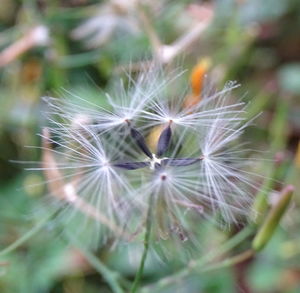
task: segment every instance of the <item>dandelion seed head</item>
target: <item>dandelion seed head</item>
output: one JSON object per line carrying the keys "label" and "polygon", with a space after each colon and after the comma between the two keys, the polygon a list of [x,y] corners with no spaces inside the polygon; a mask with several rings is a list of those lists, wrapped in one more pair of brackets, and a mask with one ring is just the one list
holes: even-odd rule
{"label": "dandelion seed head", "polygon": [[[115,94],[106,94],[107,107],[95,105],[87,102],[87,107],[65,100],[46,98],[53,126],[49,127],[50,136],[42,135],[43,139],[49,143],[44,146],[45,157],[42,168],[49,182],[50,193],[61,193],[56,199],[68,201],[69,206],[65,213],[70,220],[79,214],[98,224],[94,227],[101,230],[102,241],[106,240],[112,235],[120,234],[119,230],[131,235],[136,235],[143,231],[144,218],[149,208],[153,210],[153,229],[158,239],[176,238],[179,242],[196,241],[197,233],[195,223],[219,217],[230,226],[249,214],[253,194],[258,187],[258,181],[247,167],[243,149],[239,141],[244,130],[249,124],[244,117],[246,106],[243,102],[231,103],[231,91],[239,85],[233,82],[228,83],[219,91],[207,90],[200,101],[187,108],[184,106],[185,94],[174,97],[174,91],[169,90],[181,75],[176,72],[169,76],[160,69],[156,71],[151,67],[134,80],[129,76],[129,87],[120,82]],[[52,181],[59,182],[59,188],[53,188]],[[148,137],[156,141],[151,141],[152,147],[148,146]],[[82,97],[72,96],[76,100],[84,101]],[[58,146],[53,149],[50,143],[54,143]],[[154,129],[156,134],[155,139],[151,133]],[[150,207],[149,198],[154,198]]]}

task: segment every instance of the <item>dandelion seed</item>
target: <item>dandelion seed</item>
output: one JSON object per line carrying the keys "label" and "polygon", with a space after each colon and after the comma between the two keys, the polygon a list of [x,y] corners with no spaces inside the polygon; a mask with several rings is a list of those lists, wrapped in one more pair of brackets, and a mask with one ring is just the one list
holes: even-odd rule
{"label": "dandelion seed", "polygon": [[[55,166],[49,161],[43,164],[41,169],[53,179],[48,178],[50,190],[52,182],[60,181],[58,189],[67,194],[69,206],[64,212],[70,221],[74,216],[74,204],[84,218],[86,206],[92,207],[103,216],[97,228],[101,230],[110,230],[109,235],[116,234],[112,226],[117,227],[133,237],[142,232],[145,225],[145,216],[151,207],[153,233],[157,239],[174,239],[179,242],[191,241],[196,242],[195,223],[218,215],[228,225],[238,221],[249,213],[252,195],[257,188],[257,182],[252,174],[247,168],[247,160],[242,157],[243,151],[236,142],[248,124],[243,116],[246,110],[243,103],[228,104],[231,91],[239,85],[230,82],[219,92],[211,92],[187,110],[184,106],[185,95],[169,98],[168,93],[180,76],[177,72],[172,78],[162,78],[163,71],[156,72],[152,67],[148,77],[146,71],[135,81],[131,80],[131,88],[127,89],[121,84],[118,97],[109,95],[107,100],[108,108],[91,105],[88,109],[66,101],[46,98],[53,116],[49,117],[53,125],[50,129],[51,136],[43,136],[48,143],[54,143],[58,146],[54,149],[47,146],[42,147],[46,153],[50,153],[56,161]],[[162,125],[154,144],[146,139],[150,130],[155,128]],[[55,171],[59,171],[62,176],[54,176]],[[102,235],[97,241],[108,239]],[[60,121],[54,120],[53,115],[58,117]]]}

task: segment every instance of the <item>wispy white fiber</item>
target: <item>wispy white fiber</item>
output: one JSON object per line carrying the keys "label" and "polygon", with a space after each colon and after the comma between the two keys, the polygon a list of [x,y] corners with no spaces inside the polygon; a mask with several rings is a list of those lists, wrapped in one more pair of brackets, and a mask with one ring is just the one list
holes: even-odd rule
{"label": "wispy white fiber", "polygon": [[[49,136],[41,135],[48,144],[42,148],[51,158],[40,167],[35,168],[51,175],[51,171],[58,171],[60,175],[47,181],[63,181],[65,185],[64,194],[69,194],[69,206],[63,210],[70,221],[74,214],[71,197],[82,200],[134,239],[142,232],[145,224],[145,217],[149,208],[153,210],[153,227],[157,239],[177,238],[183,242],[192,238],[193,226],[208,218],[215,218],[226,225],[237,223],[250,212],[251,202],[259,183],[256,176],[251,172],[249,161],[245,156],[245,146],[239,138],[250,122],[245,120],[246,106],[242,101],[232,103],[232,91],[239,85],[230,82],[220,91],[207,91],[195,106],[188,108],[184,107],[185,95],[175,90],[181,79],[181,73],[172,73],[171,77],[160,69],[151,68],[143,71],[135,80],[129,76],[129,85],[119,84],[112,93],[106,95],[106,106],[101,107],[85,101],[83,97],[73,96],[73,101],[48,97],[44,98],[48,104]],[[148,147],[149,134],[158,126],[162,128],[155,141],[156,149]],[[108,229],[100,222],[97,229]],[[80,209],[83,219],[85,216],[84,209]],[[100,233],[102,240],[107,238]]]}

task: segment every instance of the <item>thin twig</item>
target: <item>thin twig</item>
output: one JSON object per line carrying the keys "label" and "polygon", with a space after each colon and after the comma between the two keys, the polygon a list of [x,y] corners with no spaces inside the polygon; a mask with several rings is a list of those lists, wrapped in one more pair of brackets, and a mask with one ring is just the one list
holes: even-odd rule
{"label": "thin twig", "polygon": [[2,67],[17,59],[20,55],[24,54],[27,51],[36,46],[42,46],[47,44],[49,40],[49,34],[48,29],[44,26],[40,25],[33,28],[18,40],[17,41],[6,48],[1,52],[0,53],[0,67]]}
{"label": "thin twig", "polygon": [[[139,4],[137,8],[138,9],[139,17],[144,28],[145,32],[149,39],[152,49],[154,61],[156,61],[162,64],[169,64],[180,54],[187,51],[200,37],[206,29],[211,23],[213,18],[213,13],[204,19],[200,20],[192,26],[192,28],[182,35],[171,44],[164,44],[160,39],[156,31],[143,7]],[[133,66],[138,70],[147,66],[148,62],[138,62]],[[129,68],[132,69],[132,63]],[[153,62],[150,61],[151,65]],[[119,68],[116,69],[119,71]],[[121,67],[124,68],[124,66]]]}
{"label": "thin twig", "polygon": [[178,38],[175,42],[170,45],[164,45],[162,48],[161,52],[162,56],[161,56],[163,63],[169,63],[177,56],[183,52],[186,52],[189,47],[190,47],[197,41],[204,31],[208,26],[210,22],[201,22],[197,24],[192,28],[192,29],[185,34]]}
{"label": "thin twig", "polygon": [[162,44],[147,14],[142,6],[143,5],[137,5],[138,13],[139,13],[139,17],[141,21],[146,33],[148,37],[153,50],[153,56],[159,60],[161,60],[160,59]]}

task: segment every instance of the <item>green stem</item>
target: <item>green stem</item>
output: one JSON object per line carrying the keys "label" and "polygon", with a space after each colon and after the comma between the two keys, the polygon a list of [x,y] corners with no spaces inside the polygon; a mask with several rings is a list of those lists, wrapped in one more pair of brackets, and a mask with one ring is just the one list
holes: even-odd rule
{"label": "green stem", "polygon": [[213,252],[207,254],[207,255],[200,259],[202,262],[199,261],[199,263],[197,267],[201,266],[201,262],[203,265],[212,260],[228,252],[233,249],[237,246],[247,238],[254,232],[254,227],[250,225],[246,226],[246,227],[226,241],[219,249]]}
{"label": "green stem", "polygon": [[142,292],[145,293],[152,292],[156,292],[158,288],[161,289],[177,281],[186,277],[191,273],[195,271],[201,271],[207,264],[211,262],[215,259],[228,252],[234,248],[242,242],[252,234],[254,230],[252,226],[247,226],[242,230],[238,233],[232,237],[226,242],[218,249],[209,253],[197,260],[190,262],[187,267],[170,276],[163,278],[157,282],[154,286],[148,286],[143,288]]}
{"label": "green stem", "polygon": [[140,264],[139,268],[136,275],[130,292],[133,293],[135,293],[138,287],[143,274],[145,262],[148,254],[150,237],[151,233],[152,213],[151,214],[152,206],[153,196],[150,196],[148,209],[146,221],[146,230],[144,240],[144,248]]}
{"label": "green stem", "polygon": [[215,264],[213,264],[201,270],[203,272],[208,272],[214,270],[222,269],[223,268],[230,267],[239,263],[243,262],[247,260],[253,256],[255,252],[251,249],[249,249],[241,253],[230,258],[224,260],[219,263]]}
{"label": "green stem", "polygon": [[69,241],[76,247],[78,248],[85,258],[106,281],[111,288],[114,293],[124,293],[124,291],[119,284],[120,279],[120,275],[116,272],[113,271],[106,267],[106,265],[100,261],[101,260],[97,257],[87,249],[83,247],[83,246],[73,235],[69,234],[67,236]]}
{"label": "green stem", "polygon": [[17,240],[1,251],[0,252],[0,256],[2,256],[16,249],[22,245],[32,237],[44,227],[48,222],[56,213],[56,211],[54,212],[49,214],[45,217],[35,226],[28,232],[19,238]]}

